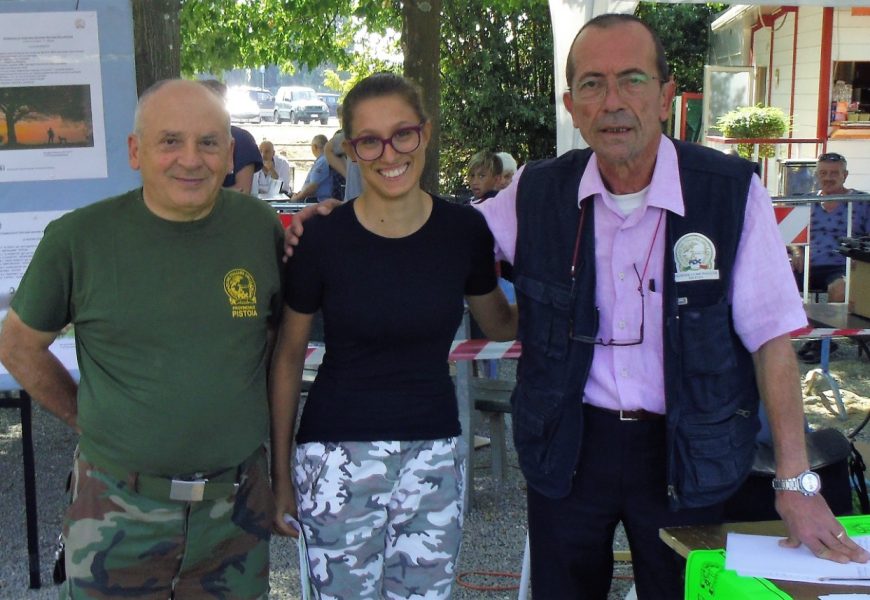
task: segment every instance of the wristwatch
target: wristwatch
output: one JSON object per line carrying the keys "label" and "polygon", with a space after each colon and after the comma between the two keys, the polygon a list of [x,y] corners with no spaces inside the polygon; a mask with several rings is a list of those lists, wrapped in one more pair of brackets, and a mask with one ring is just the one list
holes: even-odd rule
{"label": "wristwatch", "polygon": [[807,496],[813,496],[819,493],[821,489],[821,480],[817,473],[807,470],[792,478],[786,478],[782,479],[774,478],[772,481],[772,486],[774,490],[789,491],[795,491]]}

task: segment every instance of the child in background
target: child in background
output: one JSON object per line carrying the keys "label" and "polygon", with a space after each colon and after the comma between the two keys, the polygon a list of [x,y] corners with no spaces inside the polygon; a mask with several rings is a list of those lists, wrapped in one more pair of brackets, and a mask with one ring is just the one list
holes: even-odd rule
{"label": "child in background", "polygon": [[499,189],[498,185],[502,174],[502,163],[500,158],[492,152],[483,150],[474,154],[470,160],[468,166],[467,182],[472,193],[471,203],[480,202],[496,195]]}
{"label": "child in background", "polygon": [[506,152],[499,152],[495,155],[502,160],[502,172],[496,187],[500,190],[509,186],[518,167],[516,160],[512,155]]}

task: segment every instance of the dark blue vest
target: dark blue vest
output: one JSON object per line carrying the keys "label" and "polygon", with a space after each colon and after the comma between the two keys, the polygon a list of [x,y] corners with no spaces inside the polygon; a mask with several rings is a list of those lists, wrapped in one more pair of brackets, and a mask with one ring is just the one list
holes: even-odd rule
{"label": "dark blue vest", "polygon": [[[733,493],[749,472],[754,452],[759,400],[751,356],[735,333],[727,294],[739,241],[753,164],[699,146],[676,142],[686,217],[667,213],[664,273],[664,309],[664,351],[669,495],[672,508],[700,507],[722,501]],[[591,154],[588,149],[569,152],[557,158],[528,164],[523,171],[517,194],[518,233],[514,273],[519,309],[519,337],[523,346],[513,404],[514,439],[527,483],[546,496],[557,498],[568,495],[581,449],[583,424],[582,395],[591,365],[594,345],[569,339],[569,327],[573,318],[575,334],[595,336],[595,279],[594,214],[592,198],[587,199],[574,293],[570,284],[570,270],[580,217],[577,201],[578,184]],[[681,237],[698,232],[713,243],[719,278],[676,282],[678,269],[689,272],[692,267],[676,260],[674,250],[690,250]]]}

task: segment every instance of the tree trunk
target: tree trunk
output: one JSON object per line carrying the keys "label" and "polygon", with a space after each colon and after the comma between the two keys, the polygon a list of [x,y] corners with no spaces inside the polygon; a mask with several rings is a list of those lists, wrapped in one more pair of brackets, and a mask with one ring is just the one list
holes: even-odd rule
{"label": "tree trunk", "polygon": [[[15,127],[17,121],[12,114],[12,110],[6,109],[5,116],[7,131],[7,139],[6,144],[9,149],[17,145],[17,137]],[[0,143],[2,143],[2,139],[0,139]]]}
{"label": "tree trunk", "polygon": [[404,0],[402,9],[403,15],[404,75],[415,82],[422,88],[424,108],[432,122],[432,136],[426,154],[426,164],[421,181],[422,189],[437,194],[439,190],[440,105],[440,38],[441,0]]}
{"label": "tree trunk", "polygon": [[155,82],[164,79],[176,78],[180,76],[180,16],[181,0],[132,0],[134,28],[136,77],[138,96]]}

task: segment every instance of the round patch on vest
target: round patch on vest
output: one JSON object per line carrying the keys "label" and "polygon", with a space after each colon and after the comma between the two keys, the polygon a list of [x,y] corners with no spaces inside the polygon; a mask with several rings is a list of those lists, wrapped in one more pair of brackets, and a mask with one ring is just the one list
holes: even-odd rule
{"label": "round patch on vest", "polygon": [[679,238],[674,247],[674,257],[676,265],[675,282],[686,282],[704,280],[716,280],[720,279],[719,272],[715,266],[716,249],[712,241],[705,235],[698,233],[688,233]]}

